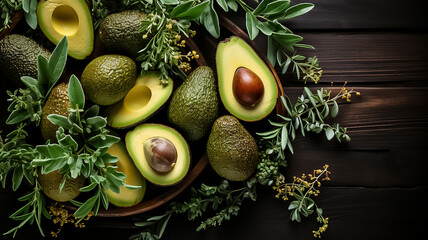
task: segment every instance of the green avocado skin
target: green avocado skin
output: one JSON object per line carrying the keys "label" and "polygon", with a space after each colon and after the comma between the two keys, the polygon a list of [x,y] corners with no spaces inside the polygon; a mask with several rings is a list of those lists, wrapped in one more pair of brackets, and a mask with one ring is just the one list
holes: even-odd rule
{"label": "green avocado skin", "polygon": [[20,78],[23,76],[29,76],[37,79],[37,72],[38,56],[41,55],[48,59],[52,56],[50,51],[44,48],[35,41],[25,36],[17,34],[11,34],[0,40],[0,71],[2,74],[3,82],[4,80],[13,82],[16,86],[22,86]]}
{"label": "green avocado skin", "polygon": [[99,32],[100,38],[106,47],[109,51],[117,53],[124,54],[132,58],[136,58],[139,50],[143,49],[147,43],[147,39],[143,39],[143,34],[140,30],[142,21],[146,19],[146,14],[141,12],[137,10],[130,10],[111,14],[104,19],[101,23],[99,28]]}
{"label": "green avocado skin", "polygon": [[243,181],[250,177],[255,170],[259,162],[258,148],[254,139],[251,135],[235,117],[226,115],[219,118],[215,121],[208,139],[207,146],[207,154],[210,164],[217,174],[231,181]]}
{"label": "green avocado skin", "polygon": [[168,111],[168,120],[182,130],[184,135],[188,140],[193,141],[199,140],[208,135],[212,125],[218,116],[219,108],[219,101],[217,91],[217,87],[213,72],[211,68],[206,66],[202,66],[195,69],[174,93],[171,100]]}

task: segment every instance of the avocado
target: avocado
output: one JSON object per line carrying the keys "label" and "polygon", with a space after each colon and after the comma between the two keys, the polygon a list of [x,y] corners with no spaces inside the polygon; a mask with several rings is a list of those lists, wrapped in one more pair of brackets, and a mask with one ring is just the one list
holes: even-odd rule
{"label": "avocado", "polygon": [[135,189],[129,189],[124,186],[120,186],[120,193],[115,193],[110,189],[106,191],[107,196],[109,201],[113,204],[120,207],[127,207],[135,205],[142,201],[146,191],[146,182],[145,180],[136,167],[132,160],[129,156],[123,141],[121,141],[114,144],[106,151],[110,154],[118,157],[118,162],[114,165],[118,166],[116,170],[125,174],[126,176],[125,180],[125,184],[135,186],[141,186],[141,188]]}
{"label": "avocado", "polygon": [[168,79],[168,85],[161,84],[159,80],[160,72],[150,72],[145,75],[138,77],[134,85],[124,98],[117,103],[107,107],[105,111],[107,117],[108,125],[115,128],[128,128],[146,120],[154,114],[166,103],[173,91],[173,82],[171,78]]}
{"label": "avocado", "polygon": [[216,61],[218,80],[219,91],[220,97],[226,109],[233,115],[241,120],[251,122],[261,120],[271,113],[275,107],[278,95],[278,89],[275,78],[273,74],[262,59],[258,55],[245,41],[240,38],[233,36],[219,43],[216,52]]}
{"label": "avocado", "polygon": [[168,120],[183,131],[186,138],[191,141],[199,140],[208,135],[212,125],[218,116],[219,108],[219,98],[218,100],[216,81],[212,69],[207,66],[200,66],[194,70],[174,93],[169,106],[168,113]]}
{"label": "avocado", "polygon": [[57,114],[68,117],[69,113],[68,109],[72,108],[71,104],[69,100],[68,91],[68,83],[61,83],[52,89],[52,90],[45,104],[42,109],[41,119],[40,126],[43,138],[52,142],[57,142],[56,136],[56,132],[58,128],[58,126],[52,123],[47,119],[48,115],[53,114]]}
{"label": "avocado", "polygon": [[76,178],[68,178],[66,181],[64,186],[60,192],[60,185],[63,180],[64,175],[57,170],[47,174],[40,174],[39,172],[38,180],[45,195],[54,200],[58,202],[66,202],[76,198],[80,193],[80,189],[84,186],[86,179],[81,175]]}
{"label": "avocado", "polygon": [[38,71],[37,73],[38,65],[38,56],[41,55],[48,59],[50,58],[51,52],[40,45],[35,41],[25,36],[17,34],[11,34],[0,40],[0,71],[2,74],[3,81],[12,82],[17,86],[21,86],[23,85],[20,79],[23,76],[29,76],[37,79]]}
{"label": "avocado", "polygon": [[133,130],[127,133],[125,140],[127,150],[139,171],[146,179],[156,185],[165,186],[173,185],[181,181],[186,175],[190,166],[190,153],[188,145],[183,137],[175,130],[167,126],[159,124],[147,124],[149,123],[139,125]]}
{"label": "avocado", "polygon": [[56,45],[65,36],[67,36],[68,42],[68,55],[76,59],[82,60],[91,54],[93,50],[94,40],[94,33],[91,14],[85,0],[42,0],[38,2],[37,11],[37,16],[40,28],[46,37]]}
{"label": "avocado", "polygon": [[147,38],[143,38],[143,32],[140,31],[141,27],[142,21],[145,20],[147,15],[137,10],[129,10],[125,11],[111,14],[104,18],[100,25],[99,30],[99,35],[101,40],[104,44],[107,50],[116,53],[124,54],[133,58],[137,57],[139,51],[144,48],[147,43]]}
{"label": "avocado", "polygon": [[137,70],[136,63],[131,58],[121,55],[110,54],[112,55],[104,55],[96,58],[89,63],[85,68],[81,76],[81,84],[87,98],[98,105],[110,105],[115,103],[124,98],[134,85],[137,75]]}
{"label": "avocado", "polygon": [[207,155],[210,164],[217,174],[231,181],[243,181],[250,177],[256,168],[259,162],[258,147],[253,137],[235,117],[227,115],[219,118],[215,121],[208,139],[207,146]]}

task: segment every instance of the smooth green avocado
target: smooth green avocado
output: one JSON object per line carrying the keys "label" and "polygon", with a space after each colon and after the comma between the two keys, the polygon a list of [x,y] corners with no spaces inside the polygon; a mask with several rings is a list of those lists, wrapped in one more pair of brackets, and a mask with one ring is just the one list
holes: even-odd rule
{"label": "smooth green avocado", "polygon": [[142,175],[149,181],[157,185],[166,186],[173,185],[181,181],[186,175],[190,166],[190,153],[188,145],[184,138],[174,129],[164,125],[158,124],[141,124],[131,131],[127,133],[125,140],[127,150],[132,159]]}
{"label": "smooth green avocado", "polygon": [[168,110],[168,117],[169,121],[183,131],[184,135],[188,140],[193,141],[199,140],[208,135],[212,125],[218,116],[219,108],[219,102],[217,90],[217,86],[212,69],[207,66],[200,66],[194,70],[177,90],[173,94]]}
{"label": "smooth green avocado", "polygon": [[58,202],[66,202],[76,198],[80,193],[80,189],[84,186],[86,179],[81,175],[76,178],[68,178],[65,183],[65,184],[60,192],[60,185],[63,180],[64,176],[58,170],[47,174],[39,174],[38,179],[39,184],[40,182],[41,188],[45,195],[54,200]]}
{"label": "smooth green avocado", "polygon": [[139,51],[145,47],[147,43],[147,38],[143,38],[144,33],[140,31],[141,27],[141,23],[145,20],[147,15],[137,10],[130,10],[111,14],[104,18],[99,27],[99,35],[101,40],[104,44],[107,50],[117,53],[124,54],[133,58],[137,57]]}
{"label": "smooth green avocado", "polygon": [[42,135],[45,140],[49,140],[52,142],[57,142],[56,135],[56,131],[58,130],[58,126],[49,121],[47,118],[50,114],[56,114],[68,117],[69,113],[68,110],[72,108],[71,104],[69,100],[68,91],[68,83],[61,83],[57,85],[57,86],[53,88],[45,104],[42,109],[41,119],[40,126]]}
{"label": "smooth green avocado", "polygon": [[87,65],[84,70],[81,77],[81,84],[87,98],[98,105],[110,105],[115,103],[124,98],[134,85],[137,75],[137,70],[136,63],[131,58],[121,55],[112,54],[108,55],[104,55],[96,58]]}
{"label": "smooth green avocado", "polygon": [[109,201],[113,204],[120,207],[129,207],[137,204],[141,202],[145,194],[146,190],[146,182],[145,180],[136,167],[129,155],[127,151],[124,143],[121,141],[114,144],[106,151],[110,154],[118,157],[118,162],[114,165],[118,166],[116,170],[125,174],[126,176],[125,180],[125,184],[135,186],[141,186],[141,188],[135,189],[129,189],[124,186],[120,186],[120,193],[115,193],[110,189],[106,191],[107,196]]}
{"label": "smooth green avocado", "polygon": [[258,55],[245,41],[240,38],[233,36],[219,43],[216,52],[216,60],[219,92],[221,100],[228,111],[233,115],[241,120],[250,122],[260,120],[270,114],[275,107],[277,101],[278,93],[277,83],[273,74],[264,62]]}
{"label": "smooth green avocado", "polygon": [[207,146],[207,154],[210,164],[217,174],[231,181],[243,181],[250,177],[256,168],[259,162],[258,148],[254,138],[251,135],[235,117],[227,115],[219,118],[215,121],[208,139]]}
{"label": "smooth green avocado", "polygon": [[37,16],[40,28],[47,38],[56,45],[65,36],[67,36],[68,42],[68,55],[76,59],[83,59],[92,54],[94,42],[94,34],[92,20],[90,11],[85,1],[86,0],[42,0],[38,2],[37,11]]}
{"label": "smooth green avocado", "polygon": [[159,72],[150,72],[145,75],[138,77],[133,87],[121,101],[106,108],[106,113],[108,125],[115,128],[128,128],[146,120],[160,109],[164,105],[171,95],[173,90],[173,82],[171,78],[168,79],[168,85],[162,84],[159,80]]}
{"label": "smooth green avocado", "polygon": [[41,55],[49,60],[51,52],[40,45],[37,42],[30,38],[19,34],[11,34],[0,40],[0,71],[2,74],[3,81],[13,82],[15,85],[19,86],[23,85],[20,79],[23,76],[28,76],[37,79],[38,71],[37,73],[38,65],[38,56]]}

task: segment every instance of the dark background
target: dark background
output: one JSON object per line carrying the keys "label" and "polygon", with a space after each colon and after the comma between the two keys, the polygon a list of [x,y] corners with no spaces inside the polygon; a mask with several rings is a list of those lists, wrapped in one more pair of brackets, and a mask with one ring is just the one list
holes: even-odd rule
{"label": "dark background", "polygon": [[[428,128],[428,35],[425,15],[428,5],[427,1],[383,0],[313,0],[316,6],[310,13],[287,22],[286,26],[304,37],[304,43],[312,44],[317,49],[301,51],[305,56],[315,55],[319,58],[324,74],[319,85],[306,84],[314,89],[321,87],[330,87],[333,81],[333,91],[337,91],[347,80],[348,86],[361,92],[361,96],[354,96],[351,103],[341,103],[339,115],[335,121],[348,128],[352,141],[348,143],[329,142],[322,136],[311,135],[305,138],[300,137],[294,142],[295,154],[287,156],[289,165],[284,174],[289,178],[329,164],[332,180],[324,184],[316,201],[330,220],[329,228],[322,238],[327,239],[410,239],[426,235],[427,215],[426,196],[428,192],[427,178]],[[269,189],[259,188],[257,202],[249,201],[244,204],[239,215],[224,223],[219,227],[200,232],[195,231],[199,221],[189,222],[185,216],[173,216],[162,239],[312,239],[312,231],[319,227],[313,215],[300,223],[290,222],[288,203],[274,198],[274,192]],[[133,227],[134,217],[120,218],[93,218],[84,229],[75,229],[69,226],[62,230],[59,239],[126,239],[140,230]],[[16,224],[7,217],[18,208],[17,197],[23,194],[0,189],[0,232],[4,232]],[[203,31],[199,31],[197,37],[203,53],[213,68],[216,40],[210,39]],[[299,82],[291,75],[280,76],[286,93],[293,100],[302,93],[303,83]],[[16,239],[39,239],[39,233],[34,225],[21,229]],[[219,180],[208,166],[199,181],[207,180],[217,184]],[[265,53],[266,41],[261,35],[255,40],[259,50]],[[244,28],[243,19],[231,14],[227,15]],[[176,200],[185,200],[189,192],[185,191]],[[46,232],[55,227],[47,224]],[[162,213],[160,209],[149,213]],[[2,235],[0,239],[11,239]],[[295,4],[303,1],[291,1]]]}

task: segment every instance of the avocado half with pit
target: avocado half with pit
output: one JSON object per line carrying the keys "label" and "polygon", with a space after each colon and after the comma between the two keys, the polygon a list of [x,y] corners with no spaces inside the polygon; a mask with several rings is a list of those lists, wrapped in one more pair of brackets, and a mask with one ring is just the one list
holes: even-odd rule
{"label": "avocado half with pit", "polygon": [[162,186],[168,186],[173,185],[181,181],[186,175],[190,166],[190,153],[188,145],[184,138],[174,129],[164,125],[148,123],[139,125],[133,130],[127,133],[125,140],[127,150],[139,171],[146,179],[154,184]]}
{"label": "avocado half with pit", "polygon": [[234,36],[219,43],[216,52],[216,60],[219,90],[220,97],[226,109],[233,115],[241,120],[251,122],[260,120],[270,114],[275,107],[278,95],[278,87],[274,75],[265,63],[252,48],[241,38]]}
{"label": "avocado half with pit", "polygon": [[164,105],[171,95],[173,91],[173,81],[169,77],[167,85],[161,83],[159,79],[159,72],[150,72],[145,75],[138,77],[133,87],[121,101],[106,108],[106,113],[108,125],[114,128],[128,128],[144,121],[155,113]]}
{"label": "avocado half with pit", "polygon": [[84,59],[92,53],[94,41],[94,35],[91,14],[85,0],[42,0],[38,3],[37,10],[37,15],[39,24],[42,31],[50,41],[56,44],[66,35],[69,43],[68,48],[68,55],[76,59]]}
{"label": "avocado half with pit", "polygon": [[110,189],[105,192],[107,196],[109,201],[113,204],[120,207],[127,207],[135,205],[141,202],[145,194],[146,190],[146,181],[139,171],[136,167],[134,163],[128,154],[124,143],[125,142],[121,141],[114,144],[106,151],[110,154],[118,157],[118,162],[114,165],[118,166],[116,170],[125,174],[126,176],[125,180],[125,184],[135,186],[141,186],[137,189],[129,189],[124,186],[120,186],[120,191],[118,194]]}

